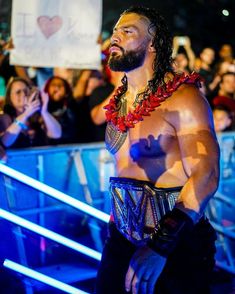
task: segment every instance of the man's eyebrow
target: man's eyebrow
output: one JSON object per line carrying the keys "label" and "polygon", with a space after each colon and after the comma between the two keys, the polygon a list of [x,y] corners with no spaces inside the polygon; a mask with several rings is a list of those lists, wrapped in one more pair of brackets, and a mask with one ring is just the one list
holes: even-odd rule
{"label": "man's eyebrow", "polygon": [[115,27],[114,26],[113,31],[116,31],[118,29],[130,29],[131,28],[137,30],[138,29],[137,26],[131,24],[129,25],[125,25],[117,27]]}

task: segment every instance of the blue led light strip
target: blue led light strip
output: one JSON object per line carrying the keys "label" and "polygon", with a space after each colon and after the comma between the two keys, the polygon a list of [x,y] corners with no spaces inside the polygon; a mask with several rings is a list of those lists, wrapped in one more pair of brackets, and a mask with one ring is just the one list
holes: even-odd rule
{"label": "blue led light strip", "polygon": [[101,253],[100,253],[81,244],[62,236],[54,232],[40,226],[24,219],[9,212],[0,208],[0,217],[32,231],[38,234],[55,241],[61,244],[77,251],[86,255],[99,261],[101,260]]}
{"label": "blue led light strip", "polygon": [[88,294],[88,293],[66,284],[55,279],[47,276],[34,270],[28,268],[12,261],[6,258],[3,264],[5,267],[32,278],[51,286],[61,290],[67,293],[74,294]]}
{"label": "blue led light strip", "polygon": [[109,215],[76,199],[47,185],[36,180],[17,171],[1,163],[0,164],[0,172],[1,172],[17,180],[34,188],[35,189],[40,191],[52,197],[84,212],[107,223],[109,222]]}

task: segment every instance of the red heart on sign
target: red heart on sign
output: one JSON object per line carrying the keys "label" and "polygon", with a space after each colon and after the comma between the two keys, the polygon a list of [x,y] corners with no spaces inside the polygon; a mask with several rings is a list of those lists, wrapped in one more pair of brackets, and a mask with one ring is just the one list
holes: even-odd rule
{"label": "red heart on sign", "polygon": [[59,16],[54,16],[51,18],[47,16],[40,16],[37,18],[37,22],[39,27],[43,34],[47,39],[51,37],[54,34],[59,31],[62,26],[63,22],[61,17]]}

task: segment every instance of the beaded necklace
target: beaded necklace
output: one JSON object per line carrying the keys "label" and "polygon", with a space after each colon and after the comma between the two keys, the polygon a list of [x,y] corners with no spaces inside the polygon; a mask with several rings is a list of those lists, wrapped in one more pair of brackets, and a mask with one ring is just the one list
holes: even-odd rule
{"label": "beaded necklace", "polygon": [[123,103],[121,97],[127,90],[127,85],[123,84],[122,86],[118,87],[113,96],[105,107],[106,111],[106,120],[111,123],[115,126],[116,130],[122,133],[126,132],[130,128],[134,128],[135,124],[143,120],[145,116],[150,116],[150,112],[154,111],[158,106],[175,92],[181,84],[195,84],[199,88],[201,85],[201,80],[200,75],[194,72],[188,75],[184,73],[180,74],[175,74],[173,79],[168,81],[167,83],[163,85],[158,87],[156,91],[152,93],[147,89],[145,95],[144,93],[143,98],[140,102],[137,98],[136,108],[132,111],[130,110],[127,114],[123,115],[120,111]]}

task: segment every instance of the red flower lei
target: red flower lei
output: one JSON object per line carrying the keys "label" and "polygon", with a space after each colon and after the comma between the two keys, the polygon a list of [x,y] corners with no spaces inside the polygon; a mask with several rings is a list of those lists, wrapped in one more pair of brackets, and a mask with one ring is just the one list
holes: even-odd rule
{"label": "red flower lei", "polygon": [[123,85],[118,88],[109,102],[104,108],[106,111],[106,121],[111,123],[115,126],[118,131],[122,132],[126,132],[130,128],[134,128],[135,124],[143,120],[143,116],[150,116],[150,112],[154,111],[156,107],[160,106],[161,103],[171,96],[174,91],[176,91],[179,86],[184,83],[189,84],[195,84],[199,88],[201,85],[201,80],[200,75],[194,72],[190,75],[182,74],[176,74],[173,79],[169,81],[163,86],[159,86],[156,92],[150,94],[147,98],[142,100],[133,111],[129,111],[125,116],[118,116],[119,113],[118,104],[121,95],[123,94],[125,85]]}

